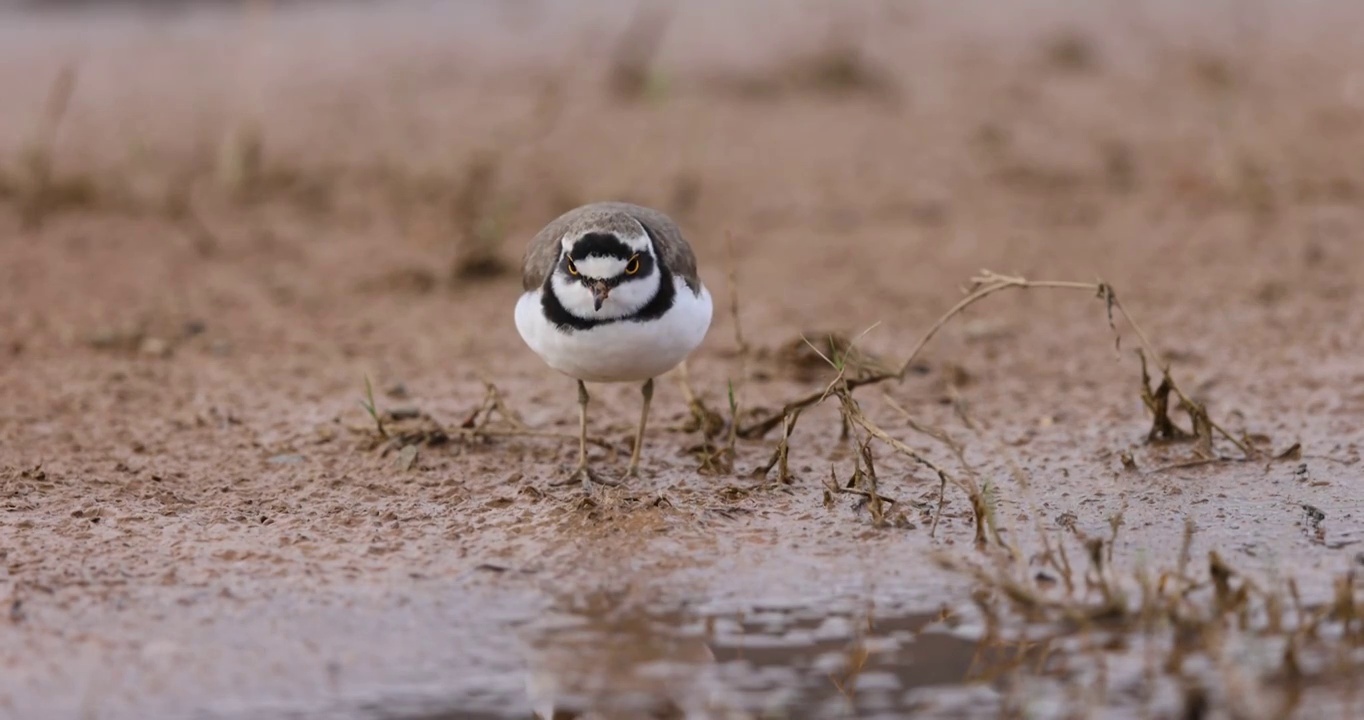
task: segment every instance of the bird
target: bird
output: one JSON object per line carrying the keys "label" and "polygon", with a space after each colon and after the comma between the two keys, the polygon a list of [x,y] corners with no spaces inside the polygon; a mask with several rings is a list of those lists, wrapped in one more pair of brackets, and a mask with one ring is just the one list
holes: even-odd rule
{"label": "bird", "polygon": [[[579,206],[550,221],[529,242],[522,260],[522,293],[515,306],[514,319],[521,338],[549,367],[576,381],[579,412],[579,449],[577,466],[554,486],[580,483],[590,494],[593,483],[614,487],[639,476],[640,457],[656,378],[681,364],[703,341],[712,320],[713,301],[698,272],[695,254],[676,223],[662,211],[626,202],[602,201]],[[620,480],[607,480],[589,466],[587,452],[588,383],[641,383],[643,405],[627,470]]]}

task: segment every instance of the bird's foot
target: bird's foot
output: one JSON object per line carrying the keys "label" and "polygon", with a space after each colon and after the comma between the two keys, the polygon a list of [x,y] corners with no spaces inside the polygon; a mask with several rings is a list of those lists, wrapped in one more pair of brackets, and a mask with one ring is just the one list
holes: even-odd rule
{"label": "bird's foot", "polygon": [[632,465],[626,469],[625,473],[619,480],[615,482],[615,485],[623,484],[632,479],[638,479],[642,476],[637,465]]}
{"label": "bird's foot", "polygon": [[594,484],[612,487],[618,486],[621,482],[604,479],[593,470],[585,462],[577,467],[563,479],[551,483],[551,487],[559,487],[577,484],[581,484],[583,488],[588,494],[592,493]]}

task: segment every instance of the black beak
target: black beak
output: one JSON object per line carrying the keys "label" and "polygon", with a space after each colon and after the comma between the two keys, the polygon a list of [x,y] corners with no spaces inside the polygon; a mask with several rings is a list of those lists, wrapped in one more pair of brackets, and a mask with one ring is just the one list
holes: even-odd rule
{"label": "black beak", "polygon": [[590,285],[593,294],[595,310],[600,310],[603,304],[609,295],[610,289],[604,281],[596,281]]}

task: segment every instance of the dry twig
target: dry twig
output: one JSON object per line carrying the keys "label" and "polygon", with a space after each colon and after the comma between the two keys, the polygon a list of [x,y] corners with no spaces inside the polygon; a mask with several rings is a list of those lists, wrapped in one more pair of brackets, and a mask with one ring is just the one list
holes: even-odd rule
{"label": "dry twig", "polygon": [[[1208,418],[1205,408],[1188,397],[1170,377],[1169,368],[1143,331],[1117,297],[1111,286],[1105,282],[1035,281],[1020,277],[1003,275],[985,269],[974,278],[967,295],[939,318],[919,340],[896,372],[885,372],[845,381],[848,392],[862,386],[877,384],[891,379],[900,380],[906,375],[925,346],[950,320],[972,305],[994,294],[1011,289],[1051,289],[1084,291],[1092,293],[1104,303],[1109,324],[1115,335],[1115,348],[1120,347],[1121,337],[1117,331],[1113,313],[1117,311],[1136,334],[1142,351],[1156,360],[1169,384],[1169,390],[1179,398],[1182,407],[1194,417],[1196,425],[1203,424],[1208,429],[1207,440],[1200,439],[1200,450],[1211,450],[1211,433],[1215,431],[1233,444],[1248,458],[1255,457],[1254,449]],[[754,421],[737,431],[740,437],[760,438],[781,423],[783,418],[793,412],[822,402],[829,392],[814,392],[787,403],[779,412]]]}

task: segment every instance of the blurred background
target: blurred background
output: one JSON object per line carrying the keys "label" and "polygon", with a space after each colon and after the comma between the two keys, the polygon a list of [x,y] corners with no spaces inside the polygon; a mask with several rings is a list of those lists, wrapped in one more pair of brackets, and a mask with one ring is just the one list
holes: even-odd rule
{"label": "blurred background", "polygon": [[[6,194],[30,231],[54,218],[99,211],[185,235],[203,252],[236,242],[233,229],[257,213],[287,213],[326,236],[280,242],[300,253],[298,270],[332,264],[354,278],[455,288],[506,278],[527,238],[557,213],[582,202],[617,197],[657,206],[682,218],[710,268],[717,265],[726,233],[734,233],[737,257],[765,256],[744,270],[758,286],[779,288],[792,276],[826,276],[830,293],[772,303],[782,319],[843,316],[860,303],[914,301],[915,265],[930,264],[952,277],[972,272],[982,254],[1003,266],[1036,271],[1074,252],[1087,274],[1122,272],[1114,252],[1148,263],[1178,264],[1212,233],[1207,223],[1244,222],[1237,235],[1268,235],[1301,205],[1347,204],[1355,198],[1364,100],[1361,52],[1351,35],[1361,12],[1352,3],[1233,0],[1212,3],[1031,1],[1002,7],[989,2],[689,3],[487,1],[317,4],[260,2],[28,2],[5,16],[0,64],[6,100],[0,135]],[[96,286],[151,273],[152,247],[129,245]],[[155,284],[163,295],[195,276],[162,268]],[[263,256],[261,273],[287,273]]]}
{"label": "blurred background", "polygon": [[[1257,277],[1256,253],[1285,259],[1357,200],[1364,91],[1356,5],[1342,2],[1025,2],[676,3],[488,1],[320,4],[253,2],[27,2],[7,11],[0,32],[0,80],[7,100],[0,121],[0,191],[27,234],[97,213],[114,221],[79,255],[42,263],[47,278],[8,262],[7,299],[60,323],[134,322],[106,316],[114,299],[131,314],[156,314],[169,296],[179,310],[232,316],[237,311],[203,296],[225,263],[248,272],[241,281],[317,302],[315,321],[343,323],[365,309],[345,306],[339,283],[393,292],[485,288],[454,303],[508,305],[522,245],[550,217],[581,202],[618,197],[661,207],[683,221],[715,286],[729,233],[759,312],[782,324],[866,316],[866,304],[933,305],[946,278],[967,278],[982,261],[1021,272],[1078,270],[1120,279],[1140,265],[1143,284],[1173,266],[1219,257],[1200,286]],[[820,283],[821,293],[782,293],[796,277]]]}
{"label": "blurred background", "polygon": [[[299,364],[318,398],[353,386],[357,373],[467,381],[494,368],[508,380],[549,381],[510,326],[524,244],[550,218],[580,203],[615,198],[654,206],[675,215],[695,247],[719,307],[729,305],[729,269],[739,271],[751,340],[774,348],[813,327],[855,332],[881,320],[871,347],[903,354],[905,334],[927,326],[979,268],[1037,276],[1105,278],[1146,306],[1152,322],[1177,318],[1170,342],[1224,331],[1226,318],[1272,312],[1305,333],[1332,327],[1302,320],[1339,309],[1296,300],[1340,300],[1353,292],[1364,137],[1364,50],[1352,37],[1364,10],[1345,2],[1220,1],[949,3],[878,0],[832,3],[477,0],[387,3],[256,2],[28,2],[7,9],[0,30],[0,195],[6,207],[1,332],[31,352],[81,346],[172,355],[185,346],[202,355]],[[733,347],[728,315],[721,312],[705,348]],[[1063,302],[1056,323],[1068,326],[1089,311]],[[1043,333],[1042,348],[1071,348],[1073,338]]]}

